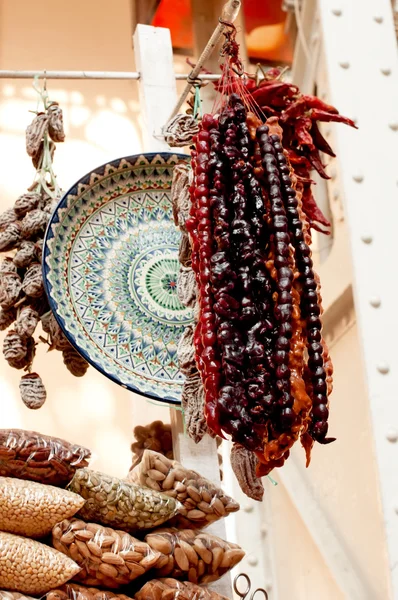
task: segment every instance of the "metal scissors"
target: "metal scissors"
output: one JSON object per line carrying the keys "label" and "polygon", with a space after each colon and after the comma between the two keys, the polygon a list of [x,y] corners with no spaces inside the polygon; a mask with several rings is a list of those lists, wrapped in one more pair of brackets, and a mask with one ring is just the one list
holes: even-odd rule
{"label": "metal scissors", "polygon": [[[263,593],[264,600],[268,600],[268,594],[266,590],[262,588],[259,588],[252,592],[249,598],[249,595],[251,591],[251,581],[248,575],[243,572],[235,577],[233,587],[234,591],[237,596],[243,600],[253,600],[258,593]],[[238,582],[241,580],[245,580],[246,585],[245,590],[239,589]]]}

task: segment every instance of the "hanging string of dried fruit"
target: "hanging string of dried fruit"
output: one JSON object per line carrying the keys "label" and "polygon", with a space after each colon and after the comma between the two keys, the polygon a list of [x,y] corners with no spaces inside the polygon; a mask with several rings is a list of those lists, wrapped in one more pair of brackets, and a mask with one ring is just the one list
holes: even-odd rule
{"label": "hanging string of dried fruit", "polygon": [[[333,153],[317,129],[316,120],[333,120],[355,125],[314,97],[302,96],[296,87],[279,81],[276,71],[256,89],[252,88],[239,60],[234,28],[230,25],[223,49],[225,60],[214,114],[204,114],[192,149],[191,172],[183,165],[177,169],[172,190],[175,220],[183,232],[180,253],[179,297],[187,305],[195,305],[196,326],[186,331],[179,348],[180,363],[187,378],[184,388],[183,403],[188,414],[200,406],[208,430],[222,437],[229,435],[233,441],[232,465],[243,490],[254,499],[261,499],[263,490],[258,478],[283,465],[293,444],[300,438],[306,452],[308,466],[314,440],[324,445],[335,439],[328,437],[329,394],[332,388],[332,364],[322,335],[320,286],[311,257],[311,226],[320,230],[329,225],[316,205],[311,189],[310,170],[315,168],[326,177],[318,151]],[[189,422],[188,433],[195,427]]]}
{"label": "hanging string of dried fruit", "polygon": [[41,265],[43,242],[46,227],[61,195],[53,170],[52,163],[56,142],[63,142],[65,138],[62,111],[58,104],[49,100],[46,90],[38,90],[45,109],[41,112],[37,112],[26,132],[26,148],[36,170],[35,178],[29,189],[16,200],[15,205],[0,215],[0,252],[5,254],[0,266],[0,331],[8,330],[3,341],[3,354],[10,367],[27,372],[21,379],[20,386],[21,397],[26,406],[32,409],[39,409],[46,401],[46,392],[41,376],[31,371],[36,352],[37,342],[35,335],[39,321],[48,337],[47,341],[40,336],[39,339],[48,343],[50,350],[55,349],[62,351],[66,366],[75,376],[83,376],[87,370],[88,364],[73,348],[62,333],[50,309],[44,290]]}

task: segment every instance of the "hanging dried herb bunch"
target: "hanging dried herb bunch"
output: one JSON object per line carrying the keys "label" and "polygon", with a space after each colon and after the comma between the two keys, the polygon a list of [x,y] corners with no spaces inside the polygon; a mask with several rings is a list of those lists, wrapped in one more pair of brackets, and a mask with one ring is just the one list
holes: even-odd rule
{"label": "hanging dried herb bunch", "polygon": [[[52,164],[56,144],[65,140],[62,111],[58,104],[49,100],[46,89],[39,89],[35,81],[35,88],[39,94],[43,110],[36,112],[33,120],[26,130],[26,148],[36,170],[35,178],[30,188],[16,200],[13,207],[0,214],[0,252],[6,253],[0,264],[0,331],[8,330],[3,340],[3,354],[5,359],[12,368],[25,371],[20,383],[21,398],[27,407],[34,409],[40,408],[45,403],[46,393],[42,378],[37,374],[31,372],[38,341],[46,342],[50,351],[54,349],[62,352],[65,365],[74,376],[83,376],[87,370],[89,364],[73,349],[60,329],[50,308],[44,290],[41,264],[43,243],[46,227],[61,196],[61,191],[57,183]],[[47,338],[35,336],[40,321]]]}

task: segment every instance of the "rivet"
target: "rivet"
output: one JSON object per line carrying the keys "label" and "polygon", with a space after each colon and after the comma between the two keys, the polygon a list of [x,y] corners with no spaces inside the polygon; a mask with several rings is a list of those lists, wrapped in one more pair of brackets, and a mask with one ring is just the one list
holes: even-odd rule
{"label": "rivet", "polygon": [[349,69],[350,65],[351,64],[347,61],[343,61],[339,63],[339,66],[344,69]]}
{"label": "rivet", "polygon": [[337,190],[336,188],[333,192],[333,198],[336,202],[339,199],[340,195],[338,188]]}
{"label": "rivet", "polygon": [[398,440],[398,430],[394,429],[395,428],[391,428],[387,431],[386,435],[386,439],[390,442],[395,444]]}
{"label": "rivet", "polygon": [[267,527],[264,525],[262,525],[260,529],[261,534],[264,538],[267,535],[268,531]]}
{"label": "rivet", "polygon": [[382,74],[386,76],[389,76],[391,73],[391,69],[389,68],[384,68],[380,69]]}
{"label": "rivet", "polygon": [[358,183],[362,183],[364,179],[364,176],[360,174],[355,174],[357,175],[353,175],[353,180]]}
{"label": "rivet", "polygon": [[258,565],[258,558],[254,556],[250,556],[247,561],[250,566],[254,567]]}
{"label": "rivet", "polygon": [[253,505],[249,504],[245,505],[245,506],[243,510],[247,513],[249,513],[253,512],[253,508],[254,509]]}
{"label": "rivet", "polygon": [[361,240],[365,243],[368,244],[372,243],[373,239],[373,238],[371,234],[364,234],[361,236]]}
{"label": "rivet", "polygon": [[370,300],[370,305],[375,308],[376,308],[380,307],[381,303],[381,299],[378,297],[372,297]]}
{"label": "rivet", "polygon": [[398,131],[398,122],[394,122],[389,124],[390,129],[394,131]]}
{"label": "rivet", "polygon": [[390,370],[390,368],[388,364],[384,362],[383,363],[379,363],[377,366],[377,370],[382,374],[388,374]]}
{"label": "rivet", "polygon": [[379,24],[381,24],[383,21],[383,17],[381,16],[375,16],[374,19],[375,22]]}
{"label": "rivet", "polygon": [[342,10],[340,9],[332,9],[332,14],[335,16],[341,16],[342,14]]}

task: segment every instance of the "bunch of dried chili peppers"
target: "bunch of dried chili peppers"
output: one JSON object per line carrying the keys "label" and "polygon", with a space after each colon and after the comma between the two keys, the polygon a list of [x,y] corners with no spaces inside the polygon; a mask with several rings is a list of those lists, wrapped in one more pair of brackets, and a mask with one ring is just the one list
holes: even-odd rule
{"label": "bunch of dried chili peppers", "polygon": [[257,459],[257,478],[284,464],[294,442],[299,438],[306,451],[308,465],[314,440],[324,445],[335,439],[328,437],[329,394],[332,390],[332,364],[322,334],[320,285],[311,258],[311,226],[320,229],[329,225],[318,208],[312,195],[310,173],[313,168],[326,178],[319,152],[333,153],[316,125],[317,120],[330,120],[355,124],[315,97],[301,95],[296,86],[279,81],[276,70],[256,88],[242,74],[233,28],[226,34],[224,73],[219,86],[221,101],[215,113],[204,115],[192,149],[192,181],[190,187],[190,212],[185,224],[191,243],[191,266],[196,277],[197,321],[193,337],[196,364],[204,389],[204,412],[209,429],[218,436],[230,435],[240,456],[242,448]]}

